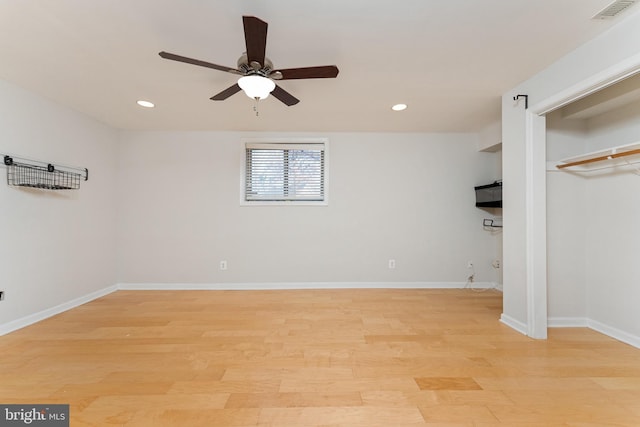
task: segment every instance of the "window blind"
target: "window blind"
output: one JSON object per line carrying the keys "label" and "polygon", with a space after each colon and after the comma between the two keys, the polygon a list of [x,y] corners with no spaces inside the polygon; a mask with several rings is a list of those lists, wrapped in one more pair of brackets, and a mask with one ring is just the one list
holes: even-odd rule
{"label": "window blind", "polygon": [[255,143],[246,145],[245,184],[245,201],[324,201],[325,193],[325,147],[323,143],[305,143],[301,144],[283,143]]}

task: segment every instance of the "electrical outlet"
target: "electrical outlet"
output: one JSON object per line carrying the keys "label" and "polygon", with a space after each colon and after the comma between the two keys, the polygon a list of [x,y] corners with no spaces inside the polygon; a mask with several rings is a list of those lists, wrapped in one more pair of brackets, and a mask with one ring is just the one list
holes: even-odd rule
{"label": "electrical outlet", "polygon": [[388,268],[391,269],[395,269],[396,267],[396,263],[395,259],[390,259],[388,262]]}
{"label": "electrical outlet", "polygon": [[467,266],[467,268],[473,268],[473,263],[472,261],[468,261]]}
{"label": "electrical outlet", "polygon": [[498,269],[501,267],[501,263],[499,259],[495,259],[491,264],[493,268]]}
{"label": "electrical outlet", "polygon": [[221,260],[219,266],[220,270],[227,270],[228,266],[227,261],[225,260]]}

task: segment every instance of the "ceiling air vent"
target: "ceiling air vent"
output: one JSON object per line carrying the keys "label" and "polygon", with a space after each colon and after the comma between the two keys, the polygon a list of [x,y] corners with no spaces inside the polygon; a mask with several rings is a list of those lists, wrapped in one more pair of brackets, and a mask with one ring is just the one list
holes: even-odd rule
{"label": "ceiling air vent", "polygon": [[640,0],[616,0],[601,11],[592,18],[595,19],[611,19],[615,17],[639,1]]}

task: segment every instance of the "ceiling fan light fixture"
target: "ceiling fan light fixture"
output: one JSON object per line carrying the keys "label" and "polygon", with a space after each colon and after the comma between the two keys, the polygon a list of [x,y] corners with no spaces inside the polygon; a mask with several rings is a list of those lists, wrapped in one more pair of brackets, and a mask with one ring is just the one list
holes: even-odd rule
{"label": "ceiling fan light fixture", "polygon": [[248,97],[259,100],[267,98],[271,92],[275,89],[275,83],[269,78],[257,75],[242,76],[238,81],[238,84]]}

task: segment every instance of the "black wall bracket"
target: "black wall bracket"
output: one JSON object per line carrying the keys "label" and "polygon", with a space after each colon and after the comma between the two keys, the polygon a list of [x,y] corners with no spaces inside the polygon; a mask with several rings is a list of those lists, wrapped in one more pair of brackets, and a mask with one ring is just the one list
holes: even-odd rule
{"label": "black wall bracket", "polygon": [[525,98],[525,109],[528,109],[528,95],[520,94],[517,95],[513,97],[513,100],[516,101],[520,98]]}

